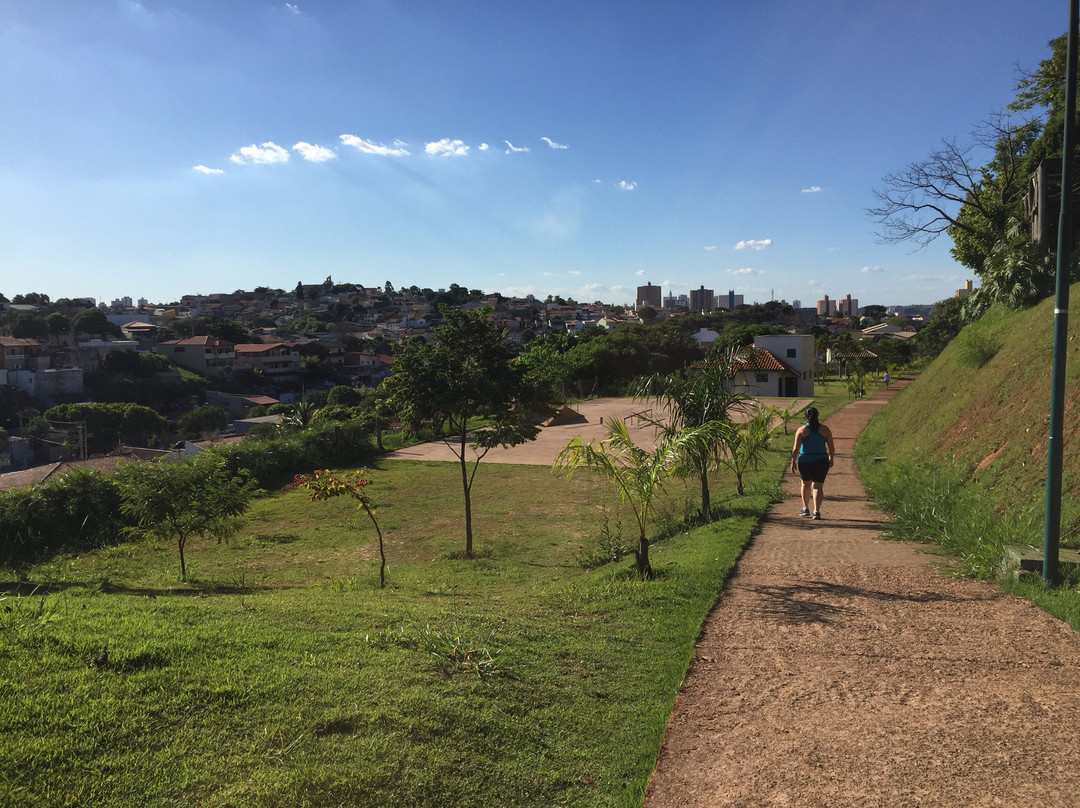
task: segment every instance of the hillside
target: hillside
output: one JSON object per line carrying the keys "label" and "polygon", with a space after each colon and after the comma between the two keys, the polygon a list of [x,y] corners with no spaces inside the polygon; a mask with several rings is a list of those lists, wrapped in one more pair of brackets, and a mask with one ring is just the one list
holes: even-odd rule
{"label": "hillside", "polygon": [[[926,464],[955,471],[990,495],[986,501],[1003,517],[1019,504],[1033,508],[1045,495],[1054,301],[1050,298],[1031,310],[1015,312],[1002,308],[991,309],[980,321],[967,326],[937,359],[876,417],[860,439],[860,456],[883,456],[891,464]],[[1066,394],[1063,490],[1064,512],[1063,539],[1075,538],[1076,503],[1080,498],[1080,348],[1080,283],[1071,288]]]}

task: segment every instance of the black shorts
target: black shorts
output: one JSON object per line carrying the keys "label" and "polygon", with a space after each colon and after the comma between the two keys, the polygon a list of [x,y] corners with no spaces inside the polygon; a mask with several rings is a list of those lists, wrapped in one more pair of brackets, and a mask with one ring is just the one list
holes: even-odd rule
{"label": "black shorts", "polygon": [[826,458],[821,460],[811,461],[798,461],[797,467],[802,480],[820,483],[824,483],[830,468],[829,460]]}

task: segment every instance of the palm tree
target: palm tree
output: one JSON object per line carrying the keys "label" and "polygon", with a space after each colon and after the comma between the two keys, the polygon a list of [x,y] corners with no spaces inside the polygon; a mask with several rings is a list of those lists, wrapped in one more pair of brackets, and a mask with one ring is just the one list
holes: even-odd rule
{"label": "palm tree", "polygon": [[709,427],[684,430],[678,433],[664,433],[653,451],[647,451],[635,445],[623,420],[614,418],[608,425],[609,437],[598,443],[591,441],[585,443],[580,436],[573,438],[559,453],[553,467],[555,473],[571,477],[578,468],[585,467],[598,472],[610,480],[619,493],[621,500],[631,506],[639,529],[638,543],[635,553],[637,575],[643,579],[652,579],[653,573],[649,560],[649,544],[646,532],[653,510],[654,497],[662,489],[663,481],[687,450],[688,445],[708,439]]}
{"label": "palm tree", "polygon": [[[641,379],[635,391],[635,398],[660,405],[661,414],[651,422],[662,429],[664,435],[671,437],[685,430],[714,425],[712,436],[721,436],[732,428],[732,412],[747,410],[752,400],[750,396],[733,392],[736,367],[743,354],[743,348],[735,347],[718,354],[702,364],[668,375],[655,375]],[[685,441],[685,452],[674,470],[685,476],[698,475],[701,488],[701,514],[703,521],[708,521],[711,514],[709,474],[716,466],[722,443],[718,441]]]}
{"label": "palm tree", "polygon": [[282,425],[301,431],[307,429],[311,424],[313,417],[319,408],[308,399],[303,399],[295,405],[292,411],[282,417]]}
{"label": "palm tree", "polygon": [[764,410],[759,412],[747,422],[725,433],[724,438],[724,450],[718,458],[719,464],[735,474],[738,495],[744,495],[744,474],[750,470],[757,470],[763,461],[772,435],[771,420],[771,413]]}

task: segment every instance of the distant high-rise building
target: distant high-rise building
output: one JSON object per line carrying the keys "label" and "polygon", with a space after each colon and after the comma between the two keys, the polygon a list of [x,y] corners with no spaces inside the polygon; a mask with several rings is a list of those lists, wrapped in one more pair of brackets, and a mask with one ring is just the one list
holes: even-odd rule
{"label": "distant high-rise building", "polygon": [[857,316],[858,308],[858,300],[853,298],[848,293],[845,298],[837,301],[837,311],[840,316],[852,317]]}
{"label": "distant high-rise building", "polygon": [[793,309],[797,309],[802,308],[800,299],[792,299],[791,305]]}
{"label": "distant high-rise building", "polygon": [[709,312],[716,309],[714,290],[704,288],[704,286],[700,286],[698,290],[691,290],[689,294],[689,310],[696,312]]}
{"label": "distant high-rise building", "polygon": [[732,310],[738,306],[743,305],[744,301],[744,296],[735,294],[733,290],[729,290],[727,294],[717,296],[716,301],[716,307],[721,309]]}
{"label": "distant high-rise building", "polygon": [[965,288],[961,289],[957,289],[955,295],[957,297],[965,297],[973,293],[973,283],[970,279],[965,282]]}
{"label": "distant high-rise building", "polygon": [[644,286],[637,287],[637,296],[635,309],[640,309],[647,306],[656,309],[661,308],[662,288],[659,286],[654,286],[649,282]]}
{"label": "distant high-rise building", "polygon": [[836,315],[836,300],[830,300],[828,294],[824,295],[822,300],[817,301],[816,307],[818,315],[827,317]]}

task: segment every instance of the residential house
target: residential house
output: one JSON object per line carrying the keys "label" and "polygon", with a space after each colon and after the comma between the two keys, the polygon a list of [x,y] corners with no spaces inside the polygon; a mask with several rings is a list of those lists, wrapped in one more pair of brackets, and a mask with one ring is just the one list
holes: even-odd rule
{"label": "residential house", "polygon": [[209,336],[198,336],[181,340],[171,340],[159,343],[154,346],[154,352],[164,355],[177,364],[207,377],[228,378],[232,375],[236,357],[235,344]]}
{"label": "residential house", "polygon": [[253,407],[260,406],[269,406],[280,403],[278,399],[263,395],[253,395],[233,394],[216,391],[207,391],[207,404],[223,408],[232,419],[246,419]]}
{"label": "residential house", "polygon": [[235,369],[259,370],[266,380],[274,382],[299,379],[300,351],[296,344],[279,342],[269,343],[241,344],[234,346],[235,356]]}
{"label": "residential house", "polygon": [[814,393],[814,366],[815,362],[814,337],[808,334],[793,334],[789,335],[771,335],[755,337],[753,346],[740,363],[735,380],[736,386],[755,397],[811,397]]}

